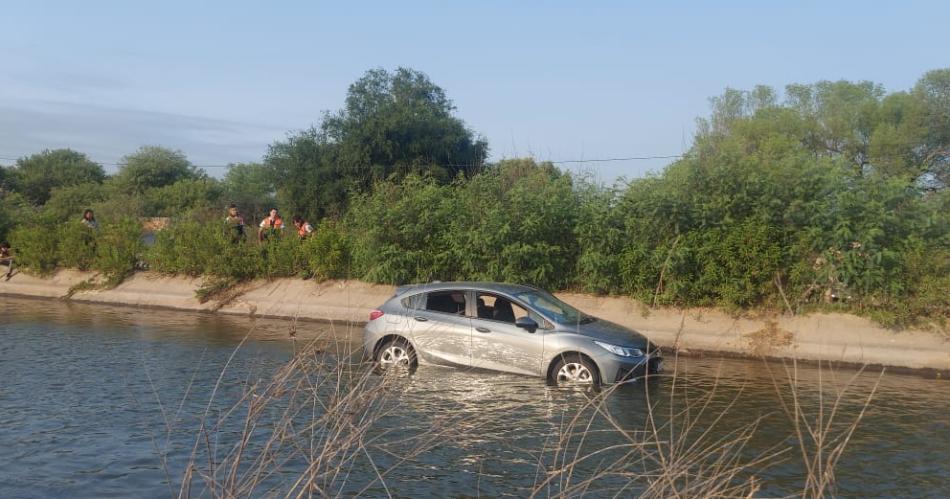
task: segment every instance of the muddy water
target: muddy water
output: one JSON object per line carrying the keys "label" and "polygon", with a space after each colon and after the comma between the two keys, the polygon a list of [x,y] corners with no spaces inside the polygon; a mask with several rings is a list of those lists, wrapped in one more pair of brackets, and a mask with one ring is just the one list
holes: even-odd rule
{"label": "muddy water", "polygon": [[[310,323],[293,326],[287,322],[3,298],[0,308],[0,497],[163,497],[176,496],[200,416],[226,363],[230,362],[215,398],[222,408],[237,399],[248,380],[265,377],[292,355],[294,344],[288,332],[295,328],[298,345],[312,337],[329,335],[349,342],[360,334],[357,328]],[[801,493],[805,471],[794,427],[780,400],[790,401],[788,377],[796,376],[800,408],[811,423],[822,413],[826,423],[837,398],[830,436],[841,436],[860,413],[870,392],[877,390],[835,471],[837,495],[857,497],[950,497],[950,382],[913,376],[798,366],[793,374],[780,364],[712,358],[667,360],[668,371],[678,374],[622,387],[606,397],[604,407],[619,426],[633,431],[651,428],[646,407],[653,405],[654,423],[675,422],[672,433],[664,426],[662,436],[685,444],[735,441],[742,430],[757,426],[742,448],[732,448],[743,463],[765,455],[774,456],[744,473],[756,477],[761,497]],[[524,496],[546,476],[538,463],[552,464],[554,447],[569,418],[583,408],[590,393],[549,387],[539,379],[423,366],[401,387],[397,410],[382,421],[391,428],[416,427],[447,417],[459,427],[454,436],[401,466],[386,477],[386,489],[377,484],[369,489],[369,495],[422,496]],[[595,419],[584,450],[606,447],[622,440],[602,419]],[[594,482],[588,492],[595,497],[615,492],[631,478],[614,475]],[[347,491],[353,492],[373,474],[356,464]],[[573,480],[585,478],[604,466],[604,461],[579,467]],[[228,445],[232,432],[221,432],[219,445]],[[691,404],[687,416],[675,412]],[[284,471],[283,479],[294,476],[293,468]],[[281,476],[270,483],[280,491]],[[621,497],[639,491],[637,483]],[[670,402],[669,393],[683,394]]]}

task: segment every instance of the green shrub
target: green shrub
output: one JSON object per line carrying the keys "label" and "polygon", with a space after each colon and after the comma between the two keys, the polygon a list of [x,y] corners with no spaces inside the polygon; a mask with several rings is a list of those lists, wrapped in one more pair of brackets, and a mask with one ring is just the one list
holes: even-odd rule
{"label": "green shrub", "polygon": [[94,266],[96,259],[97,234],[93,231],[78,221],[72,221],[61,224],[59,228],[58,255],[58,264],[64,267],[82,270],[89,270]]}
{"label": "green shrub", "polygon": [[301,249],[305,255],[307,271],[315,280],[320,281],[331,279],[348,278],[350,269],[350,249],[347,235],[339,224],[331,221],[324,221],[315,228],[314,233],[306,240]]}
{"label": "green shrub", "polygon": [[306,256],[302,249],[303,245],[299,238],[294,231],[287,229],[279,236],[274,236],[267,239],[260,245],[260,253],[262,260],[262,277],[272,278],[302,276],[306,274]]}
{"label": "green shrub", "polygon": [[230,252],[226,251],[230,242],[224,224],[211,225],[191,220],[176,220],[167,228],[156,233],[155,242],[145,255],[150,269],[165,273],[195,276],[220,273],[222,269],[216,266]]}
{"label": "green shrub", "polygon": [[142,233],[141,223],[137,220],[127,219],[116,223],[104,224],[96,237],[96,256],[94,264],[94,268],[105,276],[108,284],[115,285],[133,272],[136,268],[141,258],[143,252]]}
{"label": "green shrub", "polygon": [[49,226],[41,225],[23,225],[15,228],[11,234],[11,244],[15,252],[15,256],[19,267],[40,275],[47,275],[55,271],[59,263],[58,258],[59,231],[51,230]]}

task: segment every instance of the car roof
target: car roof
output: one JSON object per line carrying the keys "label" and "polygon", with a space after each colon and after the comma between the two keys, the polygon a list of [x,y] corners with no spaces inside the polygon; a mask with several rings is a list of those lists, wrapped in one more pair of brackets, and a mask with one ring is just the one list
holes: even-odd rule
{"label": "car roof", "polygon": [[452,289],[468,289],[484,291],[495,292],[512,295],[524,292],[537,291],[537,288],[525,285],[504,283],[486,282],[453,281],[451,282],[436,282],[420,284],[414,284],[397,287],[396,292],[396,297],[411,292],[423,292]]}

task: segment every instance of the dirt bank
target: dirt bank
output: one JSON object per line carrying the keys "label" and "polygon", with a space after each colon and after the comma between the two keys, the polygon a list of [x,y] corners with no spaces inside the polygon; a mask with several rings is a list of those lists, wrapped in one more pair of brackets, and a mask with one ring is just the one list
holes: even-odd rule
{"label": "dirt bank", "polygon": [[[760,356],[881,365],[909,369],[950,371],[950,339],[935,333],[909,330],[891,331],[863,318],[844,314],[824,314],[766,319],[739,319],[712,309],[671,309],[649,310],[636,301],[620,297],[601,297],[577,294],[560,294],[562,299],[591,314],[643,332],[659,345],[688,353],[707,352],[746,356]],[[392,296],[394,287],[351,281],[334,281],[319,283],[297,279],[249,282],[223,300],[200,303],[194,291],[201,283],[200,279],[164,276],[145,272],[136,274],[114,289],[76,292],[70,299],[85,302],[272,317],[364,323],[370,310]],[[19,273],[8,281],[0,281],[0,295],[15,295],[42,298],[61,298],[67,296],[72,287],[93,277],[90,273],[64,270],[46,279]]]}

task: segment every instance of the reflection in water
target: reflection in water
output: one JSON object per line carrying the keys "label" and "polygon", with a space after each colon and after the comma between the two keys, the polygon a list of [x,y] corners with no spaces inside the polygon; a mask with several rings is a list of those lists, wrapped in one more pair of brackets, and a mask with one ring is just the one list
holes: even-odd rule
{"label": "reflection in water", "polygon": [[[295,325],[297,344],[289,340],[290,322],[4,298],[0,313],[0,497],[75,496],[166,496],[174,494],[211,392],[229,358],[234,354],[211,409],[215,416],[230,407],[249,384],[266,377],[290,357],[302,341],[327,336],[327,348],[358,348],[359,327],[301,322]],[[558,441],[572,417],[590,401],[588,391],[558,389],[529,377],[425,366],[401,383],[396,410],[380,422],[386,428],[420,428],[446,416],[456,425],[458,436],[396,469],[386,480],[391,493],[408,496],[521,495],[540,480],[538,460],[549,466]],[[690,437],[708,431],[713,440],[757,422],[757,430],[741,453],[748,460],[771,450],[785,451],[777,462],[755,471],[765,497],[800,492],[804,473],[789,418],[783,413],[774,381],[797,375],[800,404],[814,416],[820,403],[831,404],[836,388],[848,384],[854,372],[802,367],[789,376],[781,364],[705,358],[671,360],[667,370],[678,372],[675,408],[685,407],[682,397],[706,403],[705,413],[694,407]],[[948,382],[888,374],[881,379],[875,399],[836,470],[839,495],[937,497],[950,495]],[[669,421],[672,378],[626,384],[605,398],[604,407],[623,428],[635,432],[649,429],[648,406],[658,419]],[[858,375],[842,398],[837,417],[842,425],[852,420],[879,379],[876,372]],[[597,419],[585,443],[587,450],[617,444],[618,436]],[[225,427],[219,437],[224,446],[239,430]],[[172,484],[167,481],[159,456],[167,455]],[[354,470],[354,477],[368,476],[368,470]]]}

